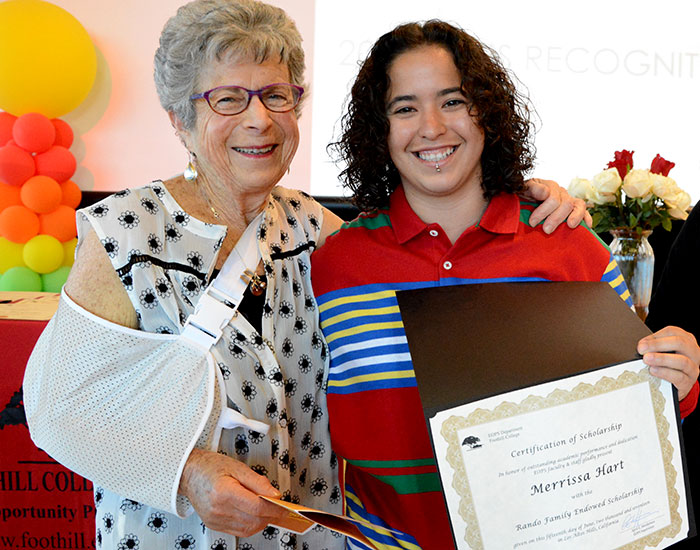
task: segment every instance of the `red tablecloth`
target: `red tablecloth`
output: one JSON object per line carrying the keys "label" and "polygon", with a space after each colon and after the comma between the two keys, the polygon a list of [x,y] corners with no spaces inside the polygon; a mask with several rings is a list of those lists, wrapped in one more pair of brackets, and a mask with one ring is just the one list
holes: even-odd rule
{"label": "red tablecloth", "polygon": [[88,481],[58,464],[32,443],[25,421],[21,398],[21,388],[25,365],[35,342],[47,322],[0,320],[0,550],[19,549],[76,549],[95,548],[93,488]]}

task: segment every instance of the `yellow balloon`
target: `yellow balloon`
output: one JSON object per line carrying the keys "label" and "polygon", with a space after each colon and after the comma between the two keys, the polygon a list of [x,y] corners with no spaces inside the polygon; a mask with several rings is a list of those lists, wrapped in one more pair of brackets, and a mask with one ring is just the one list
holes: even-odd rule
{"label": "yellow balloon", "polygon": [[61,266],[65,266],[69,267],[72,266],[74,262],[75,250],[77,243],[77,237],[70,240],[62,243],[64,251],[64,258]]}
{"label": "yellow balloon", "polygon": [[43,274],[52,272],[56,270],[61,266],[64,255],[64,250],[61,242],[53,236],[41,234],[32,238],[24,244],[23,257],[26,266],[38,273]]}
{"label": "yellow balloon", "polygon": [[0,108],[16,116],[31,112],[38,112],[50,118],[62,116],[76,108],[86,98],[95,80],[97,65],[95,48],[87,32],[77,19],[62,8],[42,0],[10,0],[0,3]]}
{"label": "yellow balloon", "polygon": [[19,266],[26,267],[23,258],[23,251],[24,243],[15,243],[0,236],[0,273],[4,273],[9,269]]}

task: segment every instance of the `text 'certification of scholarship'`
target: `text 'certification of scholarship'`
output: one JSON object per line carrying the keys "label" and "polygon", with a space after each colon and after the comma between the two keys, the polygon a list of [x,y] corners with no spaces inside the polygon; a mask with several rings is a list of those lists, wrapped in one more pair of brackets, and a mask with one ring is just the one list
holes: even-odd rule
{"label": "text 'certification of scholarship'", "polygon": [[460,550],[523,549],[564,549],[663,548],[686,537],[688,529],[688,516],[680,450],[671,385],[652,377],[640,359],[553,382],[522,389],[439,412],[429,420],[455,540]]}

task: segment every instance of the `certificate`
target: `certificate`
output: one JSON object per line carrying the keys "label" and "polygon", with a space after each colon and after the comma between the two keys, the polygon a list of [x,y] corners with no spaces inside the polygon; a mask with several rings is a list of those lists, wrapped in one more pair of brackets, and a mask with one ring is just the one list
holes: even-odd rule
{"label": "certificate", "polygon": [[461,549],[576,548],[663,548],[686,537],[688,526],[685,489],[671,386],[651,376],[641,359],[562,380],[519,390],[438,412],[430,421],[434,446],[457,547]]}
{"label": "certificate", "polygon": [[397,294],[421,400],[429,426],[456,547],[467,550],[564,548],[568,549],[663,548],[696,533],[694,518],[687,498],[676,399],[671,385],[651,376],[636,352],[637,341],[650,332],[606,283],[532,283],[477,284],[405,291]]}

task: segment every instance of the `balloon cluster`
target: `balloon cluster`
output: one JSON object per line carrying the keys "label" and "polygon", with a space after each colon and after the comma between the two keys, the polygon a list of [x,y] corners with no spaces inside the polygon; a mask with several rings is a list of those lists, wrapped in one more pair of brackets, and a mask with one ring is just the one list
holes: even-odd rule
{"label": "balloon cluster", "polygon": [[73,261],[76,238],[75,209],[81,201],[81,190],[71,179],[76,169],[76,161],[69,149],[73,141],[73,129],[64,121],[57,118],[73,110],[85,100],[94,82],[97,65],[96,52],[88,33],[73,16],[61,8],[43,0],[8,0],[0,3],[0,108],[5,112],[0,112],[0,290],[44,291],[58,292],[65,281]]}
{"label": "balloon cluster", "polygon": [[81,190],[70,178],[76,170],[76,161],[69,149],[73,140],[73,131],[67,123],[59,119],[49,119],[40,113],[28,113],[18,117],[3,111],[0,115],[0,273],[0,290],[27,290],[57,292],[64,283],[72,264],[76,238],[75,209],[81,201]]}

